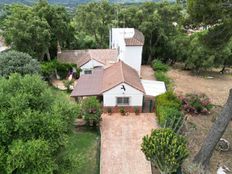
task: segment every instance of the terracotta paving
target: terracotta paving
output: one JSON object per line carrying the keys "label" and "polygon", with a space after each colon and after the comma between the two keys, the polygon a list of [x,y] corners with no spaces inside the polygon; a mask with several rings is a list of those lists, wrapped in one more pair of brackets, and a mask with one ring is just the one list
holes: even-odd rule
{"label": "terracotta paving", "polygon": [[128,116],[122,116],[119,114],[111,114],[113,115],[104,114],[102,115],[101,132],[101,155],[100,174],[151,174],[151,167],[150,162],[147,161],[141,149],[142,137],[148,134],[150,134],[151,130],[158,127],[155,119],[154,112],[149,114],[141,114],[138,116],[131,114]]}

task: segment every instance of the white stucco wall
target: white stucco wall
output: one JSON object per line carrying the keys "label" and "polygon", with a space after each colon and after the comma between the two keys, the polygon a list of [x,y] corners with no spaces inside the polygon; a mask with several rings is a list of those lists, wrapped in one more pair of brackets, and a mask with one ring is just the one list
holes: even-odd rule
{"label": "white stucco wall", "polygon": [[123,61],[130,66],[135,69],[138,73],[140,75],[141,66],[142,62],[142,53],[143,47],[141,46],[126,46],[125,53],[125,59]]}
{"label": "white stucco wall", "polygon": [[80,75],[83,75],[84,74],[84,70],[91,70],[95,67],[99,66],[103,67],[104,65],[101,63],[97,61],[92,59],[93,60],[91,60],[82,66],[80,67],[82,71],[81,71]]}
{"label": "white stucco wall", "polygon": [[[142,106],[143,102],[143,93],[140,91],[124,83],[121,84],[111,89],[110,90],[103,93],[103,104],[106,108],[108,106],[113,107],[117,105],[116,100],[117,97],[129,97],[130,105],[128,106]],[[125,92],[122,88],[121,90],[122,85],[124,85],[126,90]]]}
{"label": "white stucco wall", "polygon": [[119,55],[118,57],[122,60],[126,59],[125,58],[125,40],[123,39],[128,38],[129,38],[133,37],[134,33],[134,29],[132,28],[112,28],[111,31],[110,48],[114,49],[118,49],[119,47]]}

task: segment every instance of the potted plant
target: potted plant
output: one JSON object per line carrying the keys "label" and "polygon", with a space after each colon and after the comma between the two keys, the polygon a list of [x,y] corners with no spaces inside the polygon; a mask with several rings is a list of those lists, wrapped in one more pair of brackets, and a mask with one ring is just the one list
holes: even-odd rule
{"label": "potted plant", "polygon": [[123,117],[126,113],[125,108],[124,107],[120,107],[120,112]]}
{"label": "potted plant", "polygon": [[112,113],[112,108],[110,107],[108,109],[107,107],[107,112],[110,116]]}
{"label": "potted plant", "polygon": [[139,116],[140,112],[138,107],[134,107],[134,111],[137,116],[138,114]]}

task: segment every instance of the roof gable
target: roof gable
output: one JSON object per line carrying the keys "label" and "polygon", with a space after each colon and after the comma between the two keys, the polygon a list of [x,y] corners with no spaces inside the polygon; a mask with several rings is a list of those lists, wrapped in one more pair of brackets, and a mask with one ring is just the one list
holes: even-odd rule
{"label": "roof gable", "polygon": [[121,61],[119,61],[110,67],[106,69],[105,68],[103,79],[102,92],[108,91],[109,90],[118,85],[122,83],[125,83],[138,90],[144,93],[144,89],[141,83],[138,73],[132,68],[128,65]]}

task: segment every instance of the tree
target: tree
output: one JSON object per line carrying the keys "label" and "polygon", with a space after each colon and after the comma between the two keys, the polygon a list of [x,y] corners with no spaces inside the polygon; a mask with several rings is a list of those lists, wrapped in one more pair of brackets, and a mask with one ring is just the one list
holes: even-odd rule
{"label": "tree", "polygon": [[13,74],[8,79],[4,78],[0,78],[0,135],[0,154],[5,154],[0,157],[0,166],[2,173],[55,173],[59,171],[59,168],[63,167],[62,160],[59,164],[57,159],[60,151],[64,148],[67,142],[67,138],[71,132],[71,128],[73,120],[76,115],[76,104],[68,101],[65,96],[55,93],[57,92],[51,90],[45,82],[41,80],[41,77],[37,75],[29,75],[21,76],[18,74]]}
{"label": "tree", "polygon": [[0,76],[8,77],[12,73],[18,73],[22,75],[29,74],[35,74],[40,72],[40,66],[39,62],[35,59],[31,59],[33,58],[29,55],[25,53],[14,51],[9,51],[0,54]]}
{"label": "tree", "polygon": [[198,73],[200,70],[209,68],[214,66],[215,64],[215,60],[216,58],[214,53],[201,42],[201,38],[203,37],[204,33],[204,32],[200,33],[196,33],[191,36],[191,39],[190,44],[188,50],[188,56],[186,60],[185,61],[185,67],[193,70],[193,71]]}
{"label": "tree", "polygon": [[232,90],[231,88],[227,102],[225,105],[218,118],[213,125],[204,141],[204,142],[200,150],[195,157],[194,160],[195,163],[199,164],[206,169],[209,167],[210,159],[216,146],[220,139],[223,135],[228,125],[232,118]]}
{"label": "tree", "polygon": [[101,107],[99,102],[96,97],[89,97],[85,99],[84,99],[81,104],[81,110],[85,120],[87,120],[91,125],[92,123],[90,122],[99,123],[101,119]]}
{"label": "tree", "polygon": [[[95,2],[84,5],[82,5],[77,8],[74,20],[74,24],[77,32],[77,36],[79,32],[80,33],[85,34],[87,38],[88,37],[94,38],[95,43],[97,48],[107,48],[108,46],[109,34],[109,30],[114,24],[113,25],[115,18],[116,20],[115,11],[116,13],[114,6],[107,1],[102,1],[100,2]],[[80,39],[82,38],[77,38]]]}
{"label": "tree", "polygon": [[[66,9],[62,6],[49,5],[48,1],[46,0],[39,0],[39,2],[33,6],[33,10],[41,19],[45,19],[50,27],[51,37],[49,50],[50,52],[54,50],[57,51],[57,45],[59,44],[62,48],[66,48],[69,47],[71,40],[73,40],[74,36],[73,29],[70,24],[71,18]],[[51,55],[47,55],[48,57]]]}
{"label": "tree", "polygon": [[153,130],[150,136],[146,136],[143,138],[142,149],[147,159],[152,162],[152,164],[156,166],[159,170],[161,174],[171,174],[177,171],[177,170],[181,165],[184,159],[188,156],[188,152],[187,148],[186,141],[183,137],[179,135],[174,133],[171,129],[164,128],[160,128],[162,129]]}
{"label": "tree", "polygon": [[44,19],[39,18],[34,12],[31,7],[26,6],[22,5],[12,5],[9,9],[9,14],[6,18],[4,22],[3,31],[3,35],[5,38],[7,44],[12,46],[12,48],[14,48],[19,51],[28,53],[29,54],[34,57],[36,57],[40,59],[43,59],[44,55],[47,51],[49,47],[51,34],[50,31],[49,26],[46,20]]}

